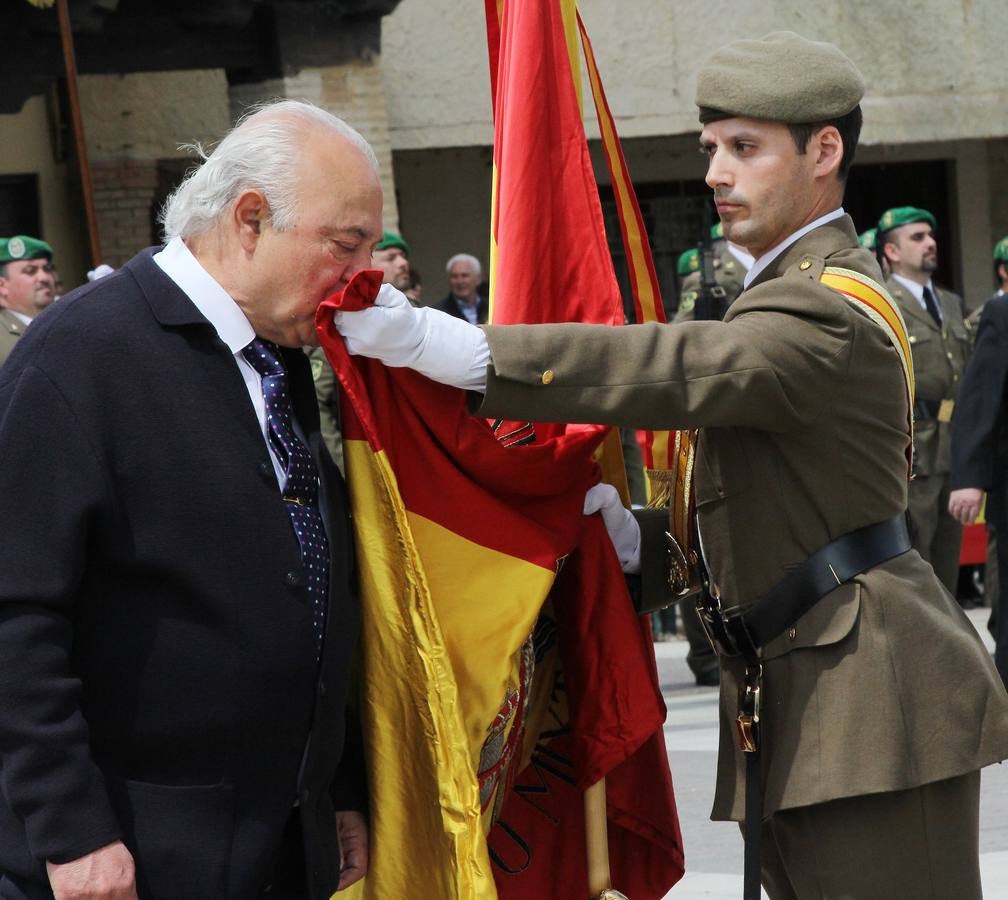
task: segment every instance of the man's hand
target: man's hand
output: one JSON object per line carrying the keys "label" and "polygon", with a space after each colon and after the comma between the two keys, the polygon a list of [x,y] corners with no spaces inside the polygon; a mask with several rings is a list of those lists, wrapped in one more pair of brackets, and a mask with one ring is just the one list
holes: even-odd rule
{"label": "man's hand", "polygon": [[962,488],[950,492],[948,508],[950,515],[964,525],[968,525],[974,523],[978,516],[982,505],[983,497],[983,491],[976,488]]}
{"label": "man's hand", "polygon": [[79,858],[63,864],[47,862],[47,872],[55,900],[138,900],[135,879],[135,868],[132,855],[122,842],[114,842]]}
{"label": "man's hand", "polygon": [[338,890],[342,890],[352,885],[366,875],[369,863],[369,839],[367,822],[362,812],[352,811],[336,811],[336,821],[341,853],[341,873]]}
{"label": "man's hand", "polygon": [[335,313],[334,325],[341,334],[350,353],[376,359],[388,366],[412,368],[434,381],[469,390],[484,390],[489,352],[482,330],[466,321],[435,309],[410,305],[406,296],[386,283],[378,293],[374,306],[359,311]]}
{"label": "man's hand", "polygon": [[600,483],[589,489],[585,497],[583,512],[586,516],[600,511],[624,573],[635,574],[640,571],[640,527],[633,515],[623,506],[616,488],[606,483]]}

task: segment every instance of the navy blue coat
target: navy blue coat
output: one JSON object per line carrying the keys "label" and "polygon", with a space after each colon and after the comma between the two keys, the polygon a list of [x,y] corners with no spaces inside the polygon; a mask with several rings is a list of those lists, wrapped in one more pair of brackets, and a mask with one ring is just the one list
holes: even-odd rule
{"label": "navy blue coat", "polygon": [[988,491],[986,517],[1000,532],[1008,530],[1008,416],[1005,412],[1008,407],[1008,295],[992,297],[985,305],[979,323],[975,348],[960,387],[952,424],[952,472],[949,485],[953,489],[971,487]]}
{"label": "navy blue coat", "polygon": [[338,882],[339,857],[333,809],[360,807],[364,784],[359,759],[342,758],[346,694],[359,623],[345,487],[320,439],[310,368],[301,350],[284,351],[295,412],[320,469],[321,505],[331,547],[331,583],[323,660],[316,669],[309,602],[297,543],[247,390],[230,351],[190,301],[153,262],[148,249],[113,275],[73,292],[37,318],[0,372],[0,865],[11,895],[17,885],[31,896],[46,884],[44,860],[68,861],[120,838],[136,857],[141,898],[208,900],[256,897],[266,878],[284,825],[298,799],[313,896],[328,897]]}

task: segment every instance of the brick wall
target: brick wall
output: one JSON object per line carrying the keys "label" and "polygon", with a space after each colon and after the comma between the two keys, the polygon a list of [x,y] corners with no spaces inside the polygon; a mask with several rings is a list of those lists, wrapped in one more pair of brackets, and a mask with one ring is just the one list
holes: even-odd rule
{"label": "brick wall", "polygon": [[91,167],[96,212],[103,262],[118,267],[142,249],[156,242],[152,226],[152,208],[158,184],[157,162],[153,160],[120,159],[94,162]]}

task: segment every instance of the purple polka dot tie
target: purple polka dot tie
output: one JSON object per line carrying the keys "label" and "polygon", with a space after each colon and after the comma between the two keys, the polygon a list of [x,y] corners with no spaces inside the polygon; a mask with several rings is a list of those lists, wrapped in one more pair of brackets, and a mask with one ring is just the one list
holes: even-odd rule
{"label": "purple polka dot tie", "polygon": [[293,429],[292,410],[286,376],[277,345],[256,337],[243,351],[244,357],[261,376],[269,444],[286,473],[283,496],[299,544],[312,611],[317,661],[320,657],[327,601],[329,564],[328,543],[318,506],[318,479],[316,467],[308,449]]}

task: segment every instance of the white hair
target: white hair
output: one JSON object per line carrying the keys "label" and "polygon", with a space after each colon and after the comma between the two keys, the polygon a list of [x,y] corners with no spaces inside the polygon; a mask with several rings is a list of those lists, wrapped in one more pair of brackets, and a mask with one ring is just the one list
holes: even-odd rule
{"label": "white hair", "polygon": [[307,133],[324,127],[345,138],[362,152],[377,172],[378,162],[372,147],[359,133],[341,119],[310,103],[293,100],[275,100],[258,104],[247,111],[208,156],[199,143],[180,148],[194,150],[203,162],[190,171],[166,201],[160,215],[166,241],[176,237],[185,238],[202,234],[210,229],[244,190],[260,190],[269,205],[272,227],[279,231],[289,230],[296,223],[298,174]]}
{"label": "white hair", "polygon": [[446,273],[450,273],[452,267],[459,262],[467,262],[472,268],[476,276],[482,275],[482,268],[479,260],[473,255],[463,253],[459,253],[451,257],[446,264]]}

